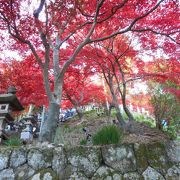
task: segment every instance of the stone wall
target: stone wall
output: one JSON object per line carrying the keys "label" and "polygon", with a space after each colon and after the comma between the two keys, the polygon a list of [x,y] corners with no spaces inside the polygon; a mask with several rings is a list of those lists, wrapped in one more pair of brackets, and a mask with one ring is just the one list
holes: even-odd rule
{"label": "stone wall", "polygon": [[115,145],[99,147],[90,147],[80,146],[69,148],[65,148],[61,146],[57,147],[52,146],[32,147],[6,148],[0,148],[0,180],[24,180],[28,179],[35,180],[54,180],[58,179],[62,180],[71,179],[75,179],[84,180],[89,179],[96,180],[100,179],[113,180],[130,180],[128,179],[137,180],[143,179],[154,180],[162,179],[174,180],[178,180],[180,175],[180,151],[179,147],[180,143],[175,141],[165,145],[163,145],[158,143],[149,145],[129,144]]}

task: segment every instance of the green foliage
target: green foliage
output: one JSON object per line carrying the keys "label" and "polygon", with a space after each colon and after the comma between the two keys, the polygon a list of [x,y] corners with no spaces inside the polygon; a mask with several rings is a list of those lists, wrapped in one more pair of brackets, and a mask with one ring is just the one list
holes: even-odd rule
{"label": "green foliage", "polygon": [[[111,117],[116,118],[117,117],[117,113],[114,107],[111,111]],[[124,120],[128,120],[128,118],[127,114],[123,112],[122,115]]]}
{"label": "green foliage", "polygon": [[156,94],[152,97],[151,102],[154,108],[154,114],[156,119],[165,119],[167,118],[176,119],[179,111],[180,110],[179,105],[179,104],[176,99],[172,94],[168,93],[160,93],[156,92],[158,93]]}
{"label": "green foliage", "polygon": [[89,111],[85,111],[84,114],[86,116],[91,115],[96,113],[96,110],[93,109]]}
{"label": "green foliage", "polygon": [[169,83],[165,85],[159,85],[155,84],[154,88],[151,92],[152,95],[151,102],[152,105],[154,110],[154,115],[156,120],[156,124],[161,124],[161,122],[163,119],[168,121],[168,128],[167,130],[165,129],[169,135],[170,134],[173,139],[176,135],[177,127],[179,123],[180,117],[180,105],[178,99],[172,94],[167,92],[166,89],[167,88],[168,88],[170,84]]}
{"label": "green foliage", "polygon": [[172,119],[170,123],[170,124],[167,129],[166,131],[169,136],[173,139],[176,139],[177,137],[177,132],[179,128],[180,128],[178,124],[176,124]]}
{"label": "green foliage", "polygon": [[80,145],[86,145],[87,144],[87,140],[85,139],[83,139],[80,141]]}
{"label": "green foliage", "polygon": [[114,119],[116,116],[116,110],[113,108],[111,111],[111,115]]}
{"label": "green foliage", "polygon": [[135,115],[135,120],[139,122],[142,122],[148,126],[153,128],[154,126],[155,128],[155,121],[153,119],[146,117],[143,115],[142,115],[138,114],[140,115]]}
{"label": "green foliage", "polygon": [[119,128],[118,127],[114,125],[109,125],[111,126],[106,126],[99,130],[93,137],[93,144],[96,145],[114,144],[118,144],[122,138],[122,133],[121,133]]}
{"label": "green foliage", "polygon": [[21,140],[18,138],[11,138],[5,141],[4,142],[5,145],[10,146],[21,146],[22,144]]}
{"label": "green foliage", "polygon": [[67,125],[66,123],[64,126],[64,129],[68,129],[69,127],[68,123]]}
{"label": "green foliage", "polygon": [[145,120],[144,122],[143,120],[143,123],[150,127],[153,127],[151,128],[155,127],[155,124],[151,121]]}
{"label": "green foliage", "polygon": [[[84,111],[83,114],[84,119],[91,120],[92,119],[96,119],[97,117],[96,111],[95,110],[92,110],[88,111]],[[71,119],[67,120],[73,122],[79,121],[79,119],[78,115],[73,116]]]}

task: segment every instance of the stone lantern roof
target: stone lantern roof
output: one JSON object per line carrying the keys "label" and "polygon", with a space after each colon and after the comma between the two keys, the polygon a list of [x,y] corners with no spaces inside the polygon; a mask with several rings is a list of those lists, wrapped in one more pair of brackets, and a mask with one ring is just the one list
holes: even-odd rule
{"label": "stone lantern roof", "polygon": [[16,89],[14,87],[10,87],[9,89],[8,87],[8,93],[6,94],[0,94],[0,104],[9,104],[12,108],[12,110],[16,111],[20,111],[24,109],[20,102],[15,94],[16,93]]}

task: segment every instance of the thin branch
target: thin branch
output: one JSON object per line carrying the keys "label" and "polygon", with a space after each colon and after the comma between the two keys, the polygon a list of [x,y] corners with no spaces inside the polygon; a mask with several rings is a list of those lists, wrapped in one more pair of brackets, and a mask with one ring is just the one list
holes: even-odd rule
{"label": "thin branch", "polygon": [[131,29],[132,32],[144,32],[148,31],[158,35],[162,35],[168,37],[169,38],[174,42],[179,45],[180,45],[180,42],[178,42],[173,38],[171,36],[169,36],[178,32],[180,32],[180,30],[178,31],[173,32],[169,33],[167,33],[159,32],[149,28],[144,28],[146,29]]}
{"label": "thin branch", "polygon": [[147,77],[151,77],[160,76],[160,74],[155,73],[153,74],[145,74],[138,76],[135,77],[130,79],[126,80],[126,83],[132,82],[133,81],[142,79]]}
{"label": "thin branch", "polygon": [[133,26],[140,20],[144,18],[157,9],[159,6],[164,0],[160,0],[154,7],[144,14],[143,15],[136,18],[130,23],[130,25],[123,29],[123,30],[115,32],[116,33],[112,33],[112,34],[101,38],[93,39],[90,40],[89,43],[101,41],[111,38],[119,34],[123,34],[129,31],[131,31]]}
{"label": "thin branch", "polygon": [[[124,7],[124,6],[128,1],[129,0],[124,0],[121,4],[116,6],[112,7],[111,12],[111,14],[103,19],[98,21],[97,20],[97,24],[99,24],[109,19],[115,14],[116,14],[116,13],[119,9]],[[89,18],[93,18],[94,16],[86,14],[87,13],[82,12],[82,11],[79,7],[78,9],[82,15]],[[103,13],[98,15],[99,17],[105,14],[105,12]],[[89,22],[87,23],[91,23],[93,22]]]}
{"label": "thin branch", "polygon": [[103,4],[104,0],[102,0],[97,4],[96,13],[94,17],[94,21],[87,35],[86,36],[86,37],[82,43],[78,45],[78,46],[71,57],[65,62],[62,68],[61,72],[58,77],[59,78],[63,76],[64,76],[64,74],[66,70],[69,66],[75,59],[75,58],[80,51],[85,45],[89,43],[90,36],[93,34],[95,27],[97,23],[97,19],[100,9]]}

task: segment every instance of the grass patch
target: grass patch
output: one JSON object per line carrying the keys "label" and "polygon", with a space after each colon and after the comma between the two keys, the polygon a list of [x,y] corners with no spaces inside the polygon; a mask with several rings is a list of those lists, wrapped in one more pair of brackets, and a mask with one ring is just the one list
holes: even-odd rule
{"label": "grass patch", "polygon": [[118,144],[122,138],[122,133],[121,133],[119,128],[118,127],[114,125],[109,125],[111,126],[106,126],[101,129],[94,135],[92,141],[93,139],[93,144],[95,145],[99,145],[114,144]]}
{"label": "grass patch", "polygon": [[11,138],[9,139],[4,141],[4,144],[7,146],[21,146],[22,144],[21,140],[18,138]]}

